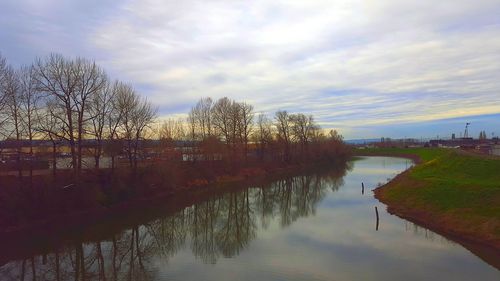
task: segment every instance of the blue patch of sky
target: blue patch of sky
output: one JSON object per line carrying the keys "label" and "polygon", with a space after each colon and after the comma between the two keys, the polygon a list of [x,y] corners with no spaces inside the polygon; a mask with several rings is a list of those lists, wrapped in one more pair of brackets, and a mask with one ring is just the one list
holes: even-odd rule
{"label": "blue patch of sky", "polygon": [[469,122],[472,124],[469,127],[469,136],[475,137],[476,139],[481,131],[486,131],[488,137],[496,136],[500,136],[500,114],[489,114],[487,115],[465,116],[464,117],[452,118],[429,121],[401,124],[370,126],[370,129],[377,134],[375,135],[365,137],[369,137],[416,138],[450,138],[453,133],[458,137],[463,136],[465,129],[465,124]]}

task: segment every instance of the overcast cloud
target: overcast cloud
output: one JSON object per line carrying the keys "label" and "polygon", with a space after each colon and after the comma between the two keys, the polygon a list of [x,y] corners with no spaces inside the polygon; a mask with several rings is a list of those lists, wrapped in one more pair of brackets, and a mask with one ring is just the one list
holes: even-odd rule
{"label": "overcast cloud", "polygon": [[[313,114],[324,127],[339,128],[348,137],[379,137],[388,126],[405,128],[416,123],[414,134],[426,134],[424,124],[438,120],[471,116],[491,116],[480,129],[495,129],[500,111],[500,2],[485,0],[472,1],[388,0],[366,1],[341,0],[333,1],[171,1],[149,0],[107,1],[4,0],[0,4],[0,52],[14,65],[29,63],[36,57],[55,52],[70,56],[82,56],[96,60],[114,77],[131,83],[160,108],[161,116],[185,113],[202,96],[217,98],[225,96],[251,103],[257,109],[271,114],[279,108]],[[438,126],[432,130],[447,130]]]}

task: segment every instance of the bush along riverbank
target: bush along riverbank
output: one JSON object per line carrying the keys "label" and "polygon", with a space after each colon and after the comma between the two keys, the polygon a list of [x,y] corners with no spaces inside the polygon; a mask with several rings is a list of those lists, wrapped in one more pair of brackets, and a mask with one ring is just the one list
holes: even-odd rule
{"label": "bush along riverbank", "polygon": [[388,210],[392,213],[415,222],[453,239],[461,243],[481,245],[489,249],[498,256],[500,252],[500,158],[483,155],[477,155],[453,149],[416,148],[404,149],[389,148],[385,149],[369,149],[355,151],[356,155],[387,156],[398,156],[410,158],[417,160],[417,165],[401,174],[385,185],[375,189],[375,197],[388,206]]}

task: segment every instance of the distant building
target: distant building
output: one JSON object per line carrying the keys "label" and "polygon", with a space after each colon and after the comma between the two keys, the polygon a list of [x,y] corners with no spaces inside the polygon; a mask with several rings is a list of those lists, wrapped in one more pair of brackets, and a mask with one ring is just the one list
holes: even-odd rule
{"label": "distant building", "polygon": [[454,138],[450,139],[442,139],[430,140],[429,142],[430,146],[435,147],[445,147],[454,148],[469,149],[473,149],[480,144],[480,141],[472,138],[458,138],[452,139]]}
{"label": "distant building", "polygon": [[493,144],[495,145],[491,145],[490,154],[495,155],[496,155],[500,156],[500,144]]}

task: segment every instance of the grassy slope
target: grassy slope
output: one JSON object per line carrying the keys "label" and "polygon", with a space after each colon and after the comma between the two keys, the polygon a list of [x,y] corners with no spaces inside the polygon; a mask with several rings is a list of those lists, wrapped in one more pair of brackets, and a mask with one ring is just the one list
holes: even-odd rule
{"label": "grassy slope", "polygon": [[404,155],[412,154],[419,156],[422,161],[415,167],[390,183],[377,192],[378,198],[399,214],[418,218],[441,229],[466,238],[489,244],[496,247],[500,247],[500,159],[490,158],[485,156],[473,155],[450,149],[433,149],[427,148],[405,149],[371,149],[359,152],[363,154]]}

